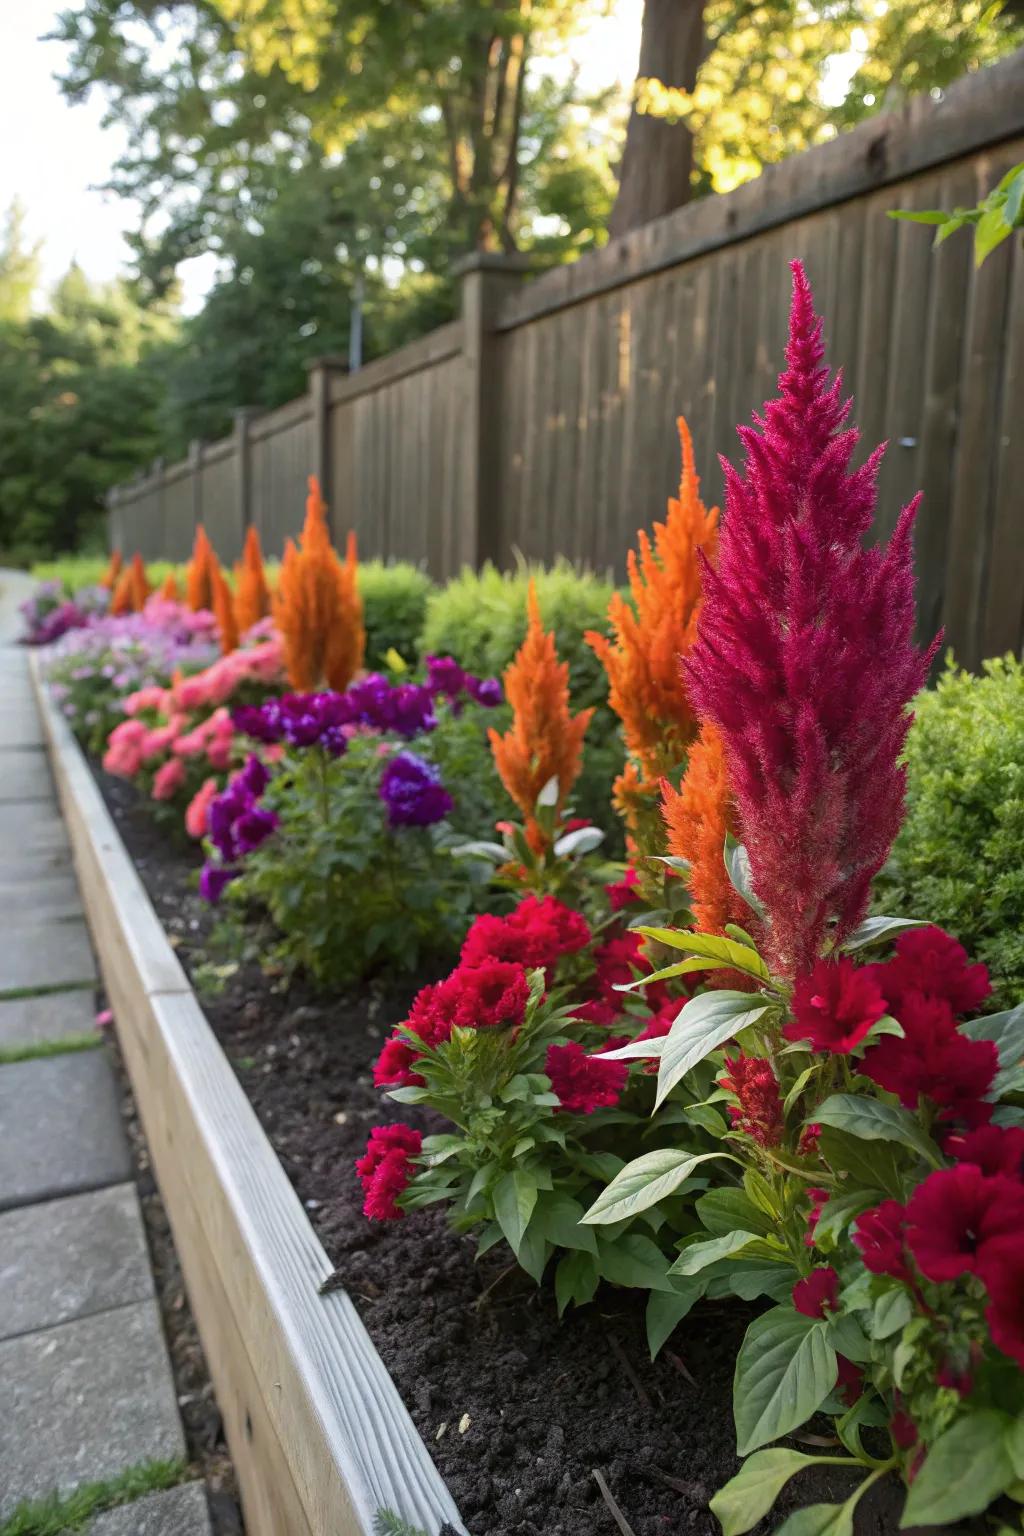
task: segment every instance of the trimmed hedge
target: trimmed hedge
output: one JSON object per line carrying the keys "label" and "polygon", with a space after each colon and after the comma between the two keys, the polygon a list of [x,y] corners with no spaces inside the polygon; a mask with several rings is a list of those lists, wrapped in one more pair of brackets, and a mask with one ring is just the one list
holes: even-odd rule
{"label": "trimmed hedge", "polygon": [[417,660],[420,635],[425,621],[428,599],[435,589],[429,577],[415,565],[402,562],[386,564],[378,559],[359,563],[358,584],[364,607],[364,621],[366,629],[366,666],[373,671],[384,668],[386,653],[393,648],[411,666]]}
{"label": "trimmed hedge", "polygon": [[874,885],[876,910],[930,919],[955,934],[972,956],[988,964],[995,992],[985,1011],[1015,1006],[1024,1000],[1024,665],[1009,655],[984,662],[981,676],[962,671],[950,659],[937,685],[918,696],[906,754],[908,773],[908,816],[889,863]]}

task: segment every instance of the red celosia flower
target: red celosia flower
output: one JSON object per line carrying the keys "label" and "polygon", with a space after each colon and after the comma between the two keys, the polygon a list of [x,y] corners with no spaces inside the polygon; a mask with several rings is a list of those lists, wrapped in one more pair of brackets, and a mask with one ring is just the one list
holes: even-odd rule
{"label": "red celosia flower", "polygon": [[812,1156],[816,1151],[822,1128],[819,1123],[812,1123],[805,1126],[802,1131],[799,1139],[797,1151],[799,1156]]}
{"label": "red celosia flower", "polygon": [[871,968],[891,1010],[897,1011],[907,994],[917,993],[946,1000],[955,1014],[961,1015],[975,1011],[992,991],[987,969],[983,963],[970,963],[965,949],[951,936],[935,925],[909,930],[900,935],[895,945],[895,956],[887,962]]}
{"label": "red celosia flower", "polygon": [[795,1041],[809,1040],[813,1050],[847,1054],[865,1038],[872,1026],[886,1011],[885,1001],[868,968],[857,968],[851,959],[844,956],[834,960],[818,960],[809,974],[800,978],[795,987],[792,1006],[794,1021],[782,1030],[787,1039]]}
{"label": "red celosia flower", "polygon": [[940,1118],[970,1125],[984,1124],[991,1116],[992,1106],[982,1098],[990,1087],[998,1067],[998,1051],[992,1041],[973,1041],[958,1032],[949,1004],[943,999],[910,993],[901,1002],[899,1020],[905,1036],[885,1036],[865,1053],[861,1069],[887,1091],[894,1093],[906,1107],[916,1109],[922,1094],[940,1107]]}
{"label": "red celosia flower", "polygon": [[951,1137],[944,1143],[944,1150],[958,1162],[975,1164],[986,1175],[1006,1174],[1024,1182],[1024,1128],[985,1125],[958,1136]]}
{"label": "red celosia flower", "polygon": [[811,1203],[811,1208],[806,1219],[807,1230],[804,1240],[805,1247],[815,1247],[814,1233],[823,1208],[830,1198],[830,1191],[824,1188],[816,1187],[810,1187],[807,1192]]}
{"label": "red celosia flower", "polygon": [[740,429],[746,454],[745,477],[726,465],[726,500],[717,571],[704,561],[704,597],[696,644],[682,666],[697,713],[721,730],[741,836],[750,857],[753,883],[769,917],[768,955],[774,970],[786,977],[808,972],[821,952],[831,916],[839,942],[855,928],[866,908],[871,880],[887,856],[904,814],[905,771],[899,761],[910,722],[907,704],[924,684],[935,645],[924,654],[913,645],[914,607],[911,536],[916,501],[902,512],[888,547],[864,547],[871,524],[880,449],[859,470],[849,471],[858,433],[843,428],[848,413],[839,376],[828,385],[821,334],[804,268],[796,261],[786,371],[780,378],[780,398],[769,403],[753,428]]}
{"label": "red celosia flower", "polygon": [[841,1354],[837,1354],[838,1374],[836,1389],[843,1402],[848,1406],[852,1406],[861,1395],[864,1373],[862,1368]]}
{"label": "red celosia flower", "polygon": [[416,1170],[410,1159],[422,1150],[422,1136],[420,1132],[402,1124],[373,1127],[364,1156],[356,1160],[356,1171],[365,1191],[364,1214],[371,1220],[393,1220],[404,1214],[395,1202],[410,1181]]}
{"label": "red celosia flower", "polygon": [[461,951],[462,964],[474,965],[491,958],[513,961],[530,968],[543,968],[551,973],[562,955],[577,952],[590,942],[591,934],[585,918],[550,895],[540,899],[531,895],[524,898],[508,916],[500,917],[490,914],[478,916],[469,929]]}
{"label": "red celosia flower", "polygon": [[718,1079],[719,1083],[738,1098],[739,1106],[728,1106],[728,1112],[734,1127],[746,1133],[760,1146],[776,1146],[781,1140],[783,1132],[783,1108],[778,1083],[768,1059],[741,1056],[726,1059],[728,1073]]}
{"label": "red celosia flower", "polygon": [[374,1066],[373,1078],[375,1086],[382,1087],[407,1086],[423,1086],[423,1077],[412,1069],[420,1054],[402,1035],[394,1034],[387,1040]]}
{"label": "red celosia flower", "polygon": [[980,1271],[989,1296],[986,1318],[993,1341],[998,1349],[1024,1367],[1024,1242],[1019,1234],[1013,1237],[1000,1239],[987,1244]]}
{"label": "red celosia flower", "polygon": [[453,1006],[452,1022],[460,1027],[492,1028],[508,1024],[518,1026],[523,1020],[529,996],[529,980],[521,964],[497,960],[484,960],[473,966],[461,965],[445,983],[446,1000],[450,992]]}
{"label": "red celosia flower", "polygon": [[635,868],[629,868],[621,881],[609,884],[604,887],[612,912],[618,912],[642,900],[641,894],[638,889],[639,875]]}
{"label": "red celosia flower", "polygon": [[917,1444],[918,1438],[917,1428],[908,1414],[903,1409],[898,1409],[892,1416],[889,1426],[893,1441],[897,1448],[903,1450],[908,1450]]}
{"label": "red celosia flower", "polygon": [[865,1267],[873,1273],[907,1281],[911,1279],[911,1273],[906,1261],[904,1248],[905,1208],[898,1201],[890,1199],[858,1216],[852,1232],[853,1243],[860,1251]]}
{"label": "red celosia flower", "polygon": [[[589,1114],[602,1107],[613,1107],[617,1102],[628,1077],[628,1065],[623,1062],[605,1060],[587,1054],[579,1043],[571,1042],[564,1045],[549,1045],[544,1068],[563,1109],[571,1113]],[[623,1042],[610,1041],[607,1049]]]}
{"label": "red celosia flower", "polygon": [[952,1280],[962,1273],[978,1273],[984,1263],[986,1247],[999,1238],[1019,1237],[1024,1230],[1024,1188],[1005,1176],[986,1177],[975,1165],[965,1163],[951,1169],[936,1170],[915,1190],[906,1207],[906,1240],[919,1268],[926,1277],[937,1282]]}
{"label": "red celosia flower", "polygon": [[835,1269],[829,1266],[816,1268],[807,1276],[795,1283],[792,1292],[792,1301],[796,1310],[809,1318],[822,1318],[839,1307],[839,1276]]}

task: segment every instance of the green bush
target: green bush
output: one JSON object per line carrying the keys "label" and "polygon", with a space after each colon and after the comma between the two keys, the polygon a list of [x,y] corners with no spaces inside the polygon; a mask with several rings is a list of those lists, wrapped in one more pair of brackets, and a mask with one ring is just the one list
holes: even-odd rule
{"label": "green bush", "polygon": [[921,694],[915,703],[916,719],[908,740],[908,816],[890,861],[876,883],[877,910],[931,919],[954,934],[973,956],[988,965],[996,994],[987,1008],[1011,1007],[1024,1000],[1024,666],[1011,656],[985,662],[980,677],[957,669],[951,658],[937,685]]}
{"label": "green bush", "polygon": [[[60,581],[69,595],[73,596],[79,589],[97,586],[109,567],[109,556],[74,555],[32,564],[31,575],[40,581]],[[184,584],[185,565],[166,561],[153,561],[146,564],[146,572],[151,585],[156,588],[162,584],[169,572],[174,571],[182,588]]]}
{"label": "green bush", "polygon": [[408,563],[388,564],[375,560],[359,564],[358,581],[364,607],[364,621],[366,629],[366,666],[373,671],[385,668],[385,656],[389,649],[395,649],[408,664],[416,663],[420,635],[423,628],[428,599],[434,588],[430,578],[416,566]]}
{"label": "green bush", "polygon": [[585,742],[583,771],[573,797],[576,810],[607,830],[618,841],[622,830],[610,806],[611,784],[625,761],[619,722],[608,706],[605,670],[584,637],[587,629],[607,630],[607,608],[614,589],[611,582],[561,560],[549,569],[521,564],[515,572],[500,572],[488,563],[478,573],[467,568],[429,598],[420,646],[421,654],[452,655],[469,670],[481,676],[500,676],[525,638],[527,589],[530,577],[535,578],[543,623],[555,633],[559,656],[569,664],[573,709],[596,708]]}

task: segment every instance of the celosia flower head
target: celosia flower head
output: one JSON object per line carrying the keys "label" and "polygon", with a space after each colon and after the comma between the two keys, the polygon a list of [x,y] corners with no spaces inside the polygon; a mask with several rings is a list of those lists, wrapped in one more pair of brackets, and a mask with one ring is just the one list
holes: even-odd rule
{"label": "celosia flower head", "polygon": [[141,613],[152,590],[148,581],[145,568],[141,555],[137,551],[128,566],[123,568],[113,591],[110,607],[111,614],[119,616],[131,613]]}
{"label": "celosia flower head", "polygon": [[105,572],[100,581],[100,586],[111,592],[115,586],[123,566],[123,557],[120,549],[115,548],[112,552]]}
{"label": "celosia flower head", "polygon": [[913,644],[914,596],[911,537],[917,499],[902,511],[887,547],[863,547],[871,525],[881,448],[858,470],[849,469],[859,434],[844,426],[848,412],[840,374],[829,384],[819,321],[803,267],[793,262],[794,287],[786,370],[779,379],[780,394],[740,434],[745,451],[744,474],[725,463],[726,509],[716,570],[704,561],[704,600],[698,623],[699,639],[683,665],[692,703],[722,734],[741,836],[750,857],[753,885],[769,916],[768,959],[783,977],[809,970],[823,949],[830,919],[836,918],[835,941],[848,935],[864,915],[872,879],[888,855],[904,812],[905,773],[899,762],[910,721],[907,704],[923,685],[936,644],[924,653]]}
{"label": "celosia flower head", "polygon": [[192,611],[206,610],[212,611],[214,604],[213,570],[218,566],[217,558],[203,525],[199,524],[195,532],[192,555],[186,571],[186,603]]}
{"label": "celosia flower head", "polygon": [[629,551],[628,570],[632,604],[618,591],[611,598],[608,616],[614,638],[588,631],[586,638],[602,662],[609,678],[609,702],[623,722],[626,747],[638,760],[646,777],[655,779],[682,762],[698,726],[679,677],[679,658],[688,652],[696,637],[696,619],[702,595],[698,549],[713,561],[717,542],[718,508],[708,510],[701,500],[691,437],[684,418],[677,420],[682,452],[682,472],[678,499],[669,499],[665,522],[655,522],[653,541],[643,528],[638,533],[638,551]]}
{"label": "celosia flower head", "polygon": [[325,682],[338,691],[344,690],[362,665],[365,647],[362,603],[357,589],[357,565],[355,536],[349,534],[345,563],[340,562],[331,544],[324,503],[316,477],[310,475],[305,524],[298,546],[287,540],[275,602],[275,619],[283,636],[289,681],[295,689],[310,690]]}
{"label": "celosia flower head", "polygon": [[180,603],[180,593],[175,573],[172,569],[167,574],[159,590],[159,595],[162,600]]}
{"label": "celosia flower head", "polygon": [[250,525],[247,531],[241,560],[235,567],[235,592],[234,599],[235,615],[238,631],[242,634],[271,613],[271,596],[264,569],[261,546],[258,532],[254,525]]}
{"label": "celosia flower head", "polygon": [[532,845],[542,846],[544,837],[534,815],[539,795],[550,780],[557,779],[559,815],[581,768],[583,738],[594,711],[590,707],[573,716],[570,711],[569,666],[558,659],[554,635],[544,631],[535,586],[531,579],[528,595],[528,626],[526,638],[504,675],[505,695],[513,710],[512,728],[503,736],[493,729],[488,732],[494,760],[505,788],[523,815]]}
{"label": "celosia flower head", "polygon": [[238,647],[239,633],[235,614],[233,593],[218,563],[212,567],[213,611],[216,619],[222,653],[227,656]]}
{"label": "celosia flower head", "polygon": [[691,863],[687,878],[692,898],[693,925],[698,931],[721,934],[730,922],[750,929],[755,916],[729,880],[724,858],[726,834],[735,832],[734,815],[721,733],[706,721],[690,751],[686,771],[678,791],[666,780],[662,781],[661,811],[667,833],[667,852]]}

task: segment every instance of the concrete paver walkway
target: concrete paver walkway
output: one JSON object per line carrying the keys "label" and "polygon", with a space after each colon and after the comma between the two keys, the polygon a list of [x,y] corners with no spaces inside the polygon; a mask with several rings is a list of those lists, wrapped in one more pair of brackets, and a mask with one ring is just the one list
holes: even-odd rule
{"label": "concrete paver walkway", "polygon": [[[108,1479],[151,1462],[184,1460],[185,1444],[111,1066],[101,1050],[44,1054],[0,1065],[0,1429],[0,1525],[21,1502]],[[96,972],[68,846],[46,759],[25,654],[12,644],[17,628],[16,604],[32,589],[28,578],[0,571],[0,1053],[89,1031],[94,1019]],[[195,1483],[147,1496],[96,1517],[86,1529],[89,1536],[210,1536],[205,1488]]]}

